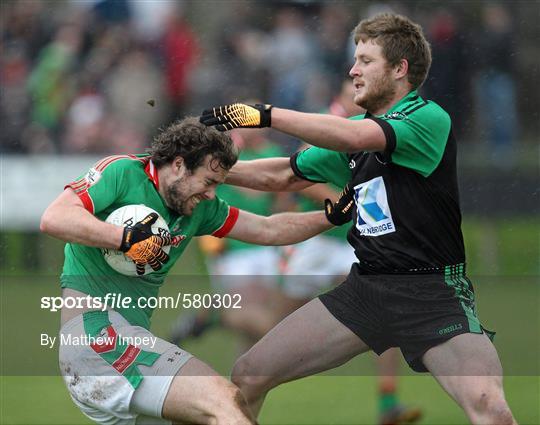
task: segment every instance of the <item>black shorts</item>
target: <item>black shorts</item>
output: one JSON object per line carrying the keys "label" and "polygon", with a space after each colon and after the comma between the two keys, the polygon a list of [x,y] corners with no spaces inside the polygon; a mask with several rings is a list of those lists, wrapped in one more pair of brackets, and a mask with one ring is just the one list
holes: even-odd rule
{"label": "black shorts", "polygon": [[480,334],[484,332],[476,313],[473,288],[469,279],[462,273],[457,272],[450,274],[416,274],[412,275],[368,274],[360,269],[359,264],[354,264],[348,277],[341,285],[319,297],[331,314],[356,334],[375,352],[379,355],[391,347],[399,347],[410,367],[417,372],[427,372],[421,358],[427,350],[446,341],[457,335],[465,333],[476,333]]}

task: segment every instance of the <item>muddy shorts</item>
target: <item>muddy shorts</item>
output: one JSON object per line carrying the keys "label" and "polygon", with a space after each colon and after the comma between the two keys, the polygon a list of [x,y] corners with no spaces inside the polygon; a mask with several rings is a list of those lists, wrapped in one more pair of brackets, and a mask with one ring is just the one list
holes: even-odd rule
{"label": "muddy shorts", "polygon": [[163,404],[173,378],[191,356],[188,352],[155,336],[145,328],[130,325],[120,314],[114,311],[90,311],[75,317],[64,324],[60,331],[60,341],[59,360],[61,372],[72,399],[85,415],[95,422],[102,424],[165,424],[171,422],[161,418]]}

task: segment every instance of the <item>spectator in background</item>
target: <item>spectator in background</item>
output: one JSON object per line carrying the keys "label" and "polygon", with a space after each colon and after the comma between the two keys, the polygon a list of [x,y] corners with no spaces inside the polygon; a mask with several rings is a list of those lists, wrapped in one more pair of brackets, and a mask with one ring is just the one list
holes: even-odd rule
{"label": "spectator in background", "polygon": [[271,81],[270,85],[271,93],[271,102],[286,108],[299,108],[303,106],[306,87],[306,83],[316,66],[314,46],[304,18],[300,11],[292,7],[284,7],[276,12],[275,25],[271,35],[268,50],[267,63],[269,68]]}
{"label": "spectator in background", "polygon": [[244,25],[239,28],[234,28],[226,33],[223,41],[222,58],[224,69],[227,71],[219,74],[219,84],[217,96],[223,98],[234,96],[238,98],[247,98],[254,93],[265,93],[268,89],[269,69],[267,54],[269,40],[268,36],[259,30]]}
{"label": "spectator in background", "polygon": [[84,58],[84,62],[82,66],[84,73],[90,75],[96,82],[97,86],[100,86],[104,80],[118,63],[123,53],[129,50],[132,40],[128,28],[117,25],[103,28],[102,30],[92,34],[87,53]]}
{"label": "spectator in background", "polygon": [[[145,133],[137,123],[130,122],[118,115],[112,114],[106,98],[98,88],[99,84],[90,74],[83,74],[80,80],[79,90],[70,106],[65,118],[65,125],[62,151],[66,153],[109,154],[120,152],[128,152],[133,149],[143,151],[145,144]],[[151,108],[146,105],[138,105],[142,108]]]}
{"label": "spectator in background", "polygon": [[186,113],[186,108],[189,101],[189,76],[194,67],[197,62],[199,48],[197,40],[192,30],[187,21],[183,18],[181,9],[177,6],[171,13],[166,21],[164,34],[162,40],[162,45],[164,61],[164,68],[166,84],[166,90],[171,106],[171,113],[172,117],[176,117],[181,116]]}
{"label": "spectator in background", "polygon": [[21,135],[27,123],[27,115],[30,104],[26,86],[26,80],[29,74],[31,65],[22,43],[13,43],[5,48],[0,59],[0,79],[2,96],[0,96],[0,121],[2,124],[2,130],[0,133],[0,152],[5,153],[15,153],[25,151],[24,147],[21,143]]}
{"label": "spectator in background", "polygon": [[311,70],[312,76],[307,82],[303,107],[304,110],[315,112],[326,109],[334,94],[339,91],[342,79],[346,72],[343,68],[343,63],[349,63],[352,55],[348,55],[348,46],[351,42],[348,30],[350,27],[348,11],[343,4],[322,4],[320,13],[320,17],[314,30],[315,36],[317,66]]}
{"label": "spectator in background", "polygon": [[146,51],[135,47],[122,56],[117,66],[113,68],[105,80],[103,86],[103,91],[107,99],[111,115],[116,118],[119,122],[135,126],[140,133],[145,136],[154,131],[159,123],[164,121],[163,115],[164,110],[159,104],[154,108],[149,107],[146,102],[150,99],[155,99],[159,101],[164,98],[163,91],[163,76],[159,69],[153,63]]}
{"label": "spectator in background", "polygon": [[106,118],[105,99],[101,93],[96,90],[96,83],[92,81],[90,76],[86,75],[81,78],[82,79],[79,90],[68,110],[66,116],[65,130],[62,150],[67,153],[99,153],[106,152],[107,142],[104,137],[104,128],[106,124]]}
{"label": "spectator in background", "polygon": [[111,24],[120,24],[127,23],[131,17],[131,9],[128,0],[97,0],[93,7],[94,12],[101,22],[102,21]]}
{"label": "spectator in background", "polygon": [[477,115],[480,120],[481,136],[487,143],[488,155],[494,164],[503,167],[511,167],[515,160],[513,147],[519,132],[517,117],[515,72],[516,62],[516,48],[512,19],[506,6],[502,4],[484,4],[482,11],[482,26],[471,41],[475,44],[478,54],[474,55],[476,72],[474,92],[476,99]]}
{"label": "spectator in background", "polygon": [[2,44],[5,48],[14,44],[20,45],[26,56],[32,61],[37,58],[40,51],[49,41],[54,26],[50,20],[45,19],[45,9],[57,7],[56,3],[50,2],[40,2],[34,1],[30,2],[14,1],[9,2],[2,2],[0,14],[0,31],[2,38]]}
{"label": "spectator in background", "polygon": [[458,27],[455,14],[451,10],[444,8],[439,8],[430,18],[427,28],[427,35],[432,47],[433,59],[430,76],[427,80],[423,88],[427,95],[442,106],[449,113],[452,118],[455,128],[462,128],[462,119],[467,115],[463,113],[464,104],[463,100],[466,95],[466,83],[465,79],[469,74],[467,69],[469,61],[464,57],[464,47],[463,38]]}
{"label": "spectator in background", "polygon": [[23,153],[27,151],[27,147],[22,144],[22,135],[28,124],[28,117],[30,110],[30,101],[27,82],[33,66],[33,61],[47,41],[46,29],[43,20],[40,16],[45,4],[41,2],[24,3],[20,2],[3,2],[0,7],[0,52],[0,121],[1,125],[0,138],[0,153]]}
{"label": "spectator in background", "polygon": [[349,29],[351,25],[349,12],[343,4],[323,4],[320,14],[320,22],[316,32],[317,52],[318,60],[322,69],[329,78],[333,78],[336,86],[340,83],[343,75],[343,63],[351,62],[352,55],[347,55],[348,52],[347,47],[351,42]]}
{"label": "spectator in background", "polygon": [[139,42],[143,42],[149,45],[153,45],[159,42],[163,35],[168,21],[172,15],[179,13],[183,8],[183,3],[179,0],[174,2],[170,1],[150,1],[128,0],[130,9],[132,14],[131,25],[134,35]]}
{"label": "spectator in background", "polygon": [[[72,24],[65,24],[59,28],[53,41],[42,50],[37,63],[28,80],[28,89],[32,99],[31,118],[34,124],[41,127],[55,140],[60,129],[61,121],[71,99],[75,81],[73,71],[81,45],[81,28]],[[58,143],[55,141],[55,150],[59,149]]]}

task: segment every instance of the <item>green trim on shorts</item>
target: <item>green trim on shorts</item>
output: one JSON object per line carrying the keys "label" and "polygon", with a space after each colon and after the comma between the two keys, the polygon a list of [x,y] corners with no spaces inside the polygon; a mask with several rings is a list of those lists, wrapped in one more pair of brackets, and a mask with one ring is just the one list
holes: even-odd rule
{"label": "green trim on shorts", "polygon": [[464,311],[468,320],[469,330],[473,333],[483,333],[483,330],[477,315],[475,304],[475,298],[471,283],[465,275],[465,264],[461,263],[456,265],[446,266],[445,268],[444,279],[446,284],[454,289],[456,297],[460,299],[460,304]]}
{"label": "green trim on shorts", "polygon": [[96,342],[89,346],[117,371],[127,379],[135,390],[143,380],[143,376],[139,370],[138,365],[152,366],[160,356],[160,354],[143,350],[133,345],[125,343],[119,338],[111,322],[107,311],[92,311],[83,313],[83,321],[85,333],[91,337],[102,337],[102,342]]}

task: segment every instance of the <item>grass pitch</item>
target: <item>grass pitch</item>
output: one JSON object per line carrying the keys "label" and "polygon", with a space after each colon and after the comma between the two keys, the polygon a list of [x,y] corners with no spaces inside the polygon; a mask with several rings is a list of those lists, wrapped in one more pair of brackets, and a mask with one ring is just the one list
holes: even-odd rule
{"label": "grass pitch", "polygon": [[[479,316],[486,327],[497,331],[495,342],[505,370],[505,393],[519,424],[540,424],[540,288],[538,262],[538,222],[512,220],[512,225],[469,220],[464,227],[471,268],[471,276],[476,288]],[[57,264],[61,261],[61,251],[44,249],[55,269],[54,273],[30,275],[15,267],[2,274],[0,288],[0,424],[91,424],[73,404],[58,373],[57,350],[40,346],[40,333],[58,334],[59,314],[39,309],[40,296],[60,295]],[[371,424],[376,422],[376,380],[372,354],[366,354],[333,371],[280,386],[269,394],[260,418],[262,424]],[[421,407],[424,411],[423,424],[466,424],[466,417],[430,376],[410,373],[404,364],[399,388],[401,401]],[[228,375],[236,354],[235,337],[227,331],[216,328],[200,339],[186,344],[184,348],[211,365],[222,374]],[[201,279],[192,276],[203,272],[199,254],[192,248],[176,267],[174,281],[179,283],[183,292],[204,292],[209,289]],[[166,337],[171,322],[179,312],[170,310],[160,310],[155,313],[152,330],[157,336]],[[174,295],[181,288],[175,284],[164,284],[162,295]]]}

